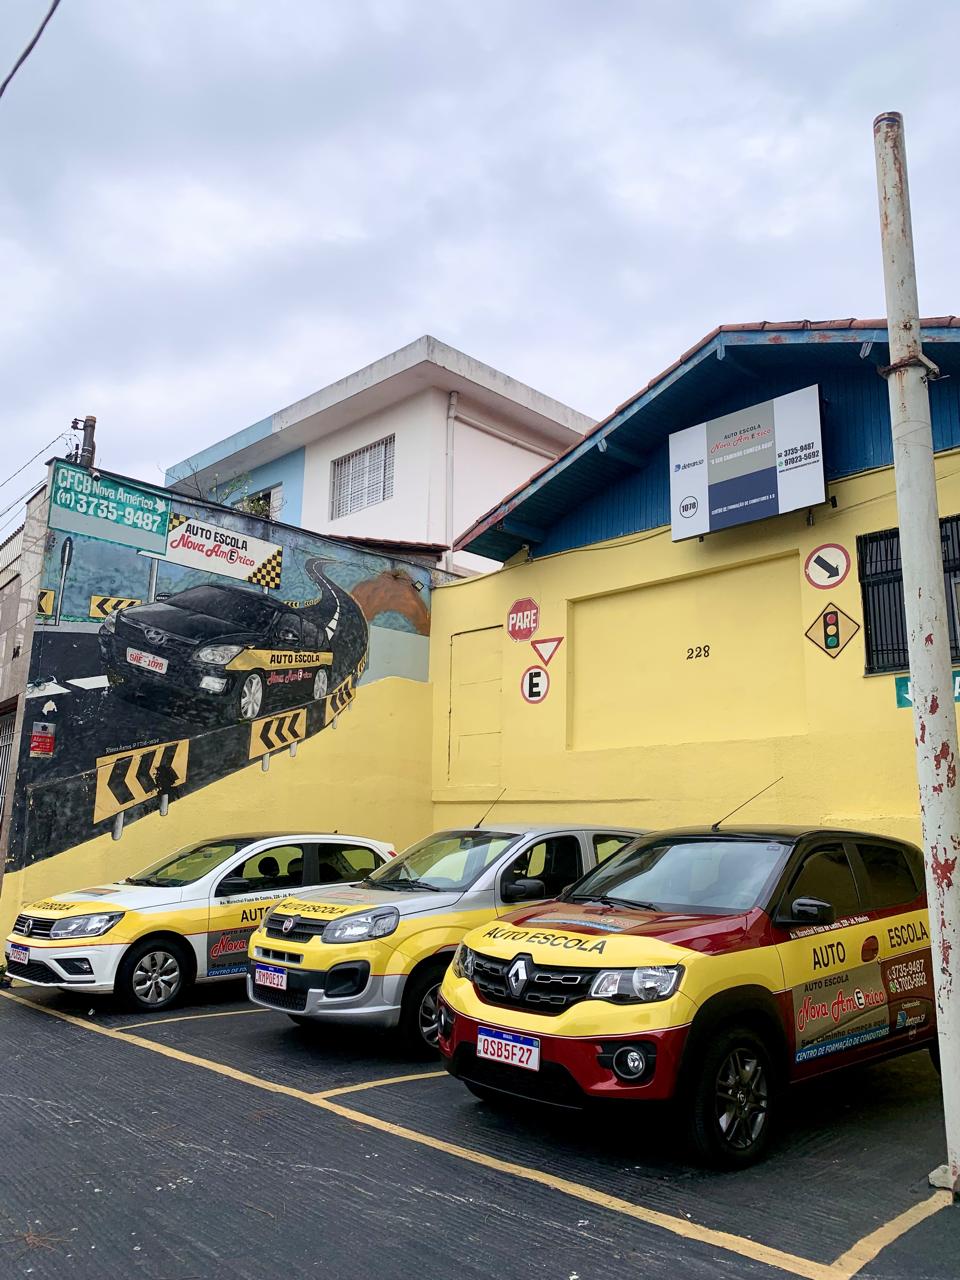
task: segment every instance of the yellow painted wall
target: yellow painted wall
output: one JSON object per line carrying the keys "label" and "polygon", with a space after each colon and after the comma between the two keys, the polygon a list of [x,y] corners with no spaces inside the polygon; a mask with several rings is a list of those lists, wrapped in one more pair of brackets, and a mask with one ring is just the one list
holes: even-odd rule
{"label": "yellow painted wall", "polygon": [[21,904],[132,874],[172,850],[217,834],[257,831],[338,831],[393,841],[399,849],[428,833],[432,824],[429,783],[431,702],[429,686],[421,682],[391,677],[360,686],[352,705],[339,718],[336,730],[330,727],[299,745],[295,759],[284,753],[274,756],[266,774],[259,762],[173,802],[166,818],[154,813],[128,826],[119,842],[102,835],[19,871],[7,871],[0,890],[0,938],[6,934]]}
{"label": "yellow painted wall", "polygon": [[[677,544],[666,528],[505,568],[499,573],[443,587],[434,594],[431,653],[434,712],[433,778],[434,826],[475,821],[503,786],[507,791],[489,818],[565,821],[582,817],[646,827],[714,821],[781,774],[785,779],[743,812],[743,820],[859,826],[919,838],[911,711],[896,706],[893,676],[864,676],[863,629],[836,658],[828,657],[804,633],[829,602],[863,624],[856,555],[857,534],[896,526],[893,472],[885,469],[830,485],[839,506],[817,508],[810,528],[803,511]],[[544,703],[529,706],[520,695],[521,674],[536,658],[529,644],[511,641],[504,628],[511,603],[531,595],[542,607],[538,637],[565,637],[550,665],[551,688]],[[499,649],[499,681],[476,685],[470,694],[485,734],[484,767],[472,777],[457,761],[478,755],[465,708],[464,681],[451,685],[451,673],[471,643],[482,653],[482,671],[493,673]],[[808,552],[824,542],[841,542],[854,560],[849,578],[837,588],[822,592],[807,584],[802,569]],[[942,514],[960,511],[960,469],[957,452],[937,458]],[[687,659],[688,647],[709,646],[709,657]],[[492,742],[496,741],[498,769],[491,767]]]}

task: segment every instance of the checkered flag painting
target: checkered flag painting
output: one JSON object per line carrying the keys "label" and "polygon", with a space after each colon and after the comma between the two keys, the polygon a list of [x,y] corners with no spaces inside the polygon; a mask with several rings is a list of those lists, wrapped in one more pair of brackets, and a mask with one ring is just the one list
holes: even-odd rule
{"label": "checkered flag painting", "polygon": [[276,589],[280,587],[282,572],[282,548],[277,548],[246,579],[249,583],[269,589]]}

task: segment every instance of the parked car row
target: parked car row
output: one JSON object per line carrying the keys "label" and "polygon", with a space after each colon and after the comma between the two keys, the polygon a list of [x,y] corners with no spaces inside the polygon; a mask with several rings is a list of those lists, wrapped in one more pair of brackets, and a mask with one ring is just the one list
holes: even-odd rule
{"label": "parked car row", "polygon": [[305,1024],[395,1028],[412,1050],[440,1051],[448,1071],[488,1104],[516,1098],[566,1107],[679,1100],[692,1144],[701,1159],[726,1166],[747,1165],[765,1153],[788,1086],[822,1073],[920,1048],[936,1053],[936,1028],[922,854],[909,843],[862,833],[812,828],[713,827],[643,833],[617,827],[500,825],[436,832],[398,856],[381,841],[327,834],[230,837],[183,850],[127,880],[35,903],[22,911],[6,944],[9,975],[43,986],[115,992],[138,1009],[164,1009],[193,982],[246,973],[250,999]]}

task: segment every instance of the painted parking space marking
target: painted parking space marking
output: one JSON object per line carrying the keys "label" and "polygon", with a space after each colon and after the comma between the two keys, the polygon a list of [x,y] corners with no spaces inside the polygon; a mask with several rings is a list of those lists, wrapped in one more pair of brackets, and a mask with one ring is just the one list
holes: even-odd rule
{"label": "painted parking space marking", "polygon": [[157,1025],[200,1020],[204,1019],[251,1015],[258,1014],[267,1014],[272,1011],[265,1008],[259,1008],[249,1009],[243,1009],[192,1014],[185,1014],[168,1017],[145,1020],[135,1023],[126,1023],[111,1029],[118,1031],[143,1031]]}
{"label": "painted parking space marking", "polygon": [[312,1097],[320,1099],[397,1084],[446,1077],[448,1073],[443,1069],[433,1071],[404,1074],[377,1080],[336,1087],[316,1092]]}
{"label": "painted parking space marking", "polygon": [[[885,1249],[917,1225],[953,1203],[949,1191],[936,1191],[859,1240],[832,1263],[820,1263],[755,1241],[639,1205],[583,1184],[462,1146],[356,1110],[332,1100],[330,1093],[309,1093],[124,1031],[99,1026],[7,991],[0,991],[3,998],[77,1027],[197,1067],[271,1093],[288,1096],[352,1122],[514,1178],[544,1186],[573,1199],[632,1218],[676,1236],[731,1253],[808,1280],[850,1280]],[[411,1081],[411,1075],[374,1082],[371,1087]],[[418,1073],[421,1079],[443,1073],[429,1073]]]}

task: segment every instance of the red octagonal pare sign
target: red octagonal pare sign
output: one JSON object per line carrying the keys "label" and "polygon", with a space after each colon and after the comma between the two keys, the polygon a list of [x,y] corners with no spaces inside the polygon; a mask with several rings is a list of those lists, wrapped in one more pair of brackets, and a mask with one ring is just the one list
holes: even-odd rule
{"label": "red octagonal pare sign", "polygon": [[520,642],[529,641],[539,628],[540,612],[538,603],[530,597],[517,599],[512,605],[508,613],[507,628],[509,636],[514,640]]}

